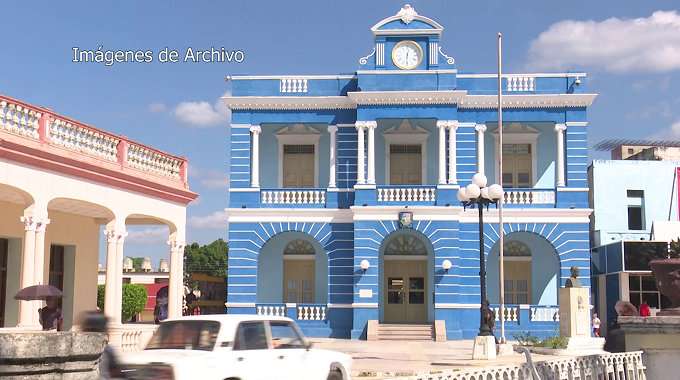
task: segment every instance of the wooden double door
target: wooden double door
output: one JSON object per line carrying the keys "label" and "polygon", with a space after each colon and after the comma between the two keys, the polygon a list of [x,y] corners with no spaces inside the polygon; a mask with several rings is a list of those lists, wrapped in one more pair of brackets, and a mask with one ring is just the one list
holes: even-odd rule
{"label": "wooden double door", "polygon": [[385,290],[384,295],[385,309],[385,323],[427,323],[427,315],[428,309],[427,296],[428,292],[427,285],[427,258],[419,260],[386,260],[384,266]]}

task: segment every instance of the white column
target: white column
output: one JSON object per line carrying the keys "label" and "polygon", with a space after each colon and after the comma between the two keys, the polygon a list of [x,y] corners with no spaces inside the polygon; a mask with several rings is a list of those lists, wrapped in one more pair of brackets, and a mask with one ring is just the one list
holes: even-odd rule
{"label": "white column", "polygon": [[484,174],[484,134],[487,128],[485,124],[477,124],[475,128],[478,134],[477,143],[478,141],[477,150],[477,172]]}
{"label": "white column", "polygon": [[447,126],[449,133],[449,175],[448,184],[457,184],[457,161],[456,138],[456,133],[458,126],[458,121],[450,121]]}
{"label": "white column", "polygon": [[107,252],[106,271],[105,290],[104,313],[111,321],[115,321],[116,298],[115,294],[116,284],[116,274],[118,270],[122,270],[122,266],[119,268],[116,264],[117,253],[116,248],[119,237],[123,233],[111,230],[104,230],[103,232],[107,238]]}
{"label": "white column", "polygon": [[366,184],[364,170],[365,169],[364,162],[364,131],[366,128],[366,122],[360,121],[355,122],[355,126],[358,132],[357,158],[357,184]]}
{"label": "white column", "polygon": [[116,243],[116,260],[115,283],[114,293],[115,305],[113,324],[118,324],[122,323],[122,292],[123,284],[122,280],[123,276],[123,263],[124,257],[123,248],[124,240],[128,233],[126,232],[120,232],[118,235],[118,239]]}
{"label": "white column", "polygon": [[252,156],[251,181],[251,187],[259,187],[259,135],[261,132],[261,127],[258,125],[254,126],[250,126],[250,130],[253,135],[252,138]]}
{"label": "white column", "polygon": [[437,127],[439,130],[439,173],[438,184],[446,184],[446,129],[448,122],[440,119],[437,123]]}
{"label": "white column", "polygon": [[[40,218],[36,218],[35,248],[34,271],[34,284],[40,285],[41,284],[45,284],[44,277],[45,249],[45,233],[47,225],[50,223],[50,219]],[[33,314],[33,325],[40,326],[39,317],[39,313],[35,312]],[[40,306],[40,303],[36,304]]]}
{"label": "white column", "polygon": [[336,179],[337,149],[337,135],[338,127],[335,125],[329,125],[328,130],[330,137],[330,141],[329,172],[329,181],[328,188],[336,188]]}
{"label": "white column", "polygon": [[368,155],[367,159],[368,163],[368,170],[367,175],[368,179],[366,183],[374,185],[376,184],[375,177],[375,130],[377,127],[377,121],[367,121],[366,124],[368,131]]}
{"label": "white column", "polygon": [[168,290],[168,318],[176,318],[182,316],[182,305],[183,295],[181,291],[182,287],[182,276],[183,272],[182,261],[182,255],[187,244],[185,242],[173,241],[166,241],[170,247],[170,276]]}
{"label": "white column", "polygon": [[564,132],[566,129],[566,125],[562,124],[558,124],[555,126],[555,130],[557,133],[557,187],[565,186],[565,174],[564,151]]}
{"label": "white column", "polygon": [[[20,285],[21,289],[34,285],[35,244],[35,235],[37,227],[37,218],[21,216],[20,220],[24,225],[24,234],[22,255],[21,276]],[[19,322],[17,326],[30,329],[33,322],[33,313],[37,314],[40,307],[37,301],[20,301],[19,305],[20,307]]]}

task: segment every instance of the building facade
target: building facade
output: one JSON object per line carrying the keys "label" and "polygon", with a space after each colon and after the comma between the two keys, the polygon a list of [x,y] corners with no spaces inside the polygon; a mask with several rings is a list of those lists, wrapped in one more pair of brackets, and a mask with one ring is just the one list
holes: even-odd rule
{"label": "building facade", "polygon": [[[407,6],[372,27],[374,50],[359,60],[359,69],[352,74],[327,76],[232,76],[232,95],[223,99],[232,112],[229,265],[227,309],[229,313],[282,313],[296,318],[308,336],[366,338],[369,321],[387,324],[445,324],[447,339],[470,339],[478,333],[480,298],[478,209],[464,209],[455,194],[478,172],[504,187],[505,300],[508,305],[504,317],[510,331],[533,324],[532,330],[552,335],[556,322],[557,289],[563,286],[572,265],[581,268],[584,286],[590,286],[586,136],[586,110],[597,95],[585,93],[585,73],[503,75],[501,84],[503,91],[503,147],[498,145],[497,74],[459,74],[456,61],[439,47],[444,27]],[[492,207],[484,212],[484,241],[489,302],[499,304],[499,213]],[[498,178],[498,154],[503,149],[503,177]],[[441,266],[446,259],[453,265],[447,271]]]}

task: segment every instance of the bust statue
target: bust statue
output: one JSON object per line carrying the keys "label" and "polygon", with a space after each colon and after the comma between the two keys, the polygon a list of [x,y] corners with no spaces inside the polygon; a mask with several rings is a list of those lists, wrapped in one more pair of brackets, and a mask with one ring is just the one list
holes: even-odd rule
{"label": "bust statue", "polygon": [[581,281],[577,278],[579,274],[579,270],[577,266],[572,266],[571,269],[571,276],[567,279],[565,284],[565,288],[581,288],[583,287]]}

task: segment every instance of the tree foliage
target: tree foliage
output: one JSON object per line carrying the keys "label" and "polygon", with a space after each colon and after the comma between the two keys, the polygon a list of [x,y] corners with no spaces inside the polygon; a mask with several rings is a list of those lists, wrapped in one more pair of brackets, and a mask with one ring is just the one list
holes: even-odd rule
{"label": "tree foliage", "polygon": [[143,257],[138,257],[134,258],[130,257],[132,259],[133,265],[135,272],[140,272],[141,270],[142,263],[144,259]]}
{"label": "tree foliage", "polygon": [[[144,285],[136,284],[123,284],[122,295],[122,318],[126,321],[143,311],[146,305],[148,296],[147,289]],[[105,285],[99,285],[97,293],[97,306],[102,310],[104,309],[105,289]]]}
{"label": "tree foliage", "polygon": [[185,275],[190,276],[194,273],[201,273],[213,276],[227,277],[228,268],[228,243],[220,238],[207,245],[200,246],[195,242],[185,248],[184,253]]}

